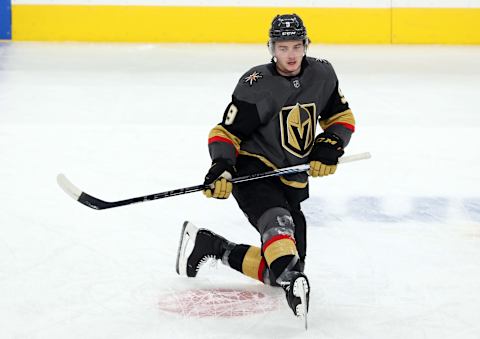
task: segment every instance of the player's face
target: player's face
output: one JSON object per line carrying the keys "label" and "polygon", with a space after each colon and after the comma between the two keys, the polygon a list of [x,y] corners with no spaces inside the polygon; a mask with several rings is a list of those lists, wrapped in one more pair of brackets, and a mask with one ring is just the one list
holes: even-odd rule
{"label": "player's face", "polygon": [[276,65],[278,71],[281,75],[288,76],[292,76],[296,75],[300,72],[302,59],[305,53],[305,49],[303,41],[295,40],[289,41],[279,41],[275,42],[274,54],[277,60]]}

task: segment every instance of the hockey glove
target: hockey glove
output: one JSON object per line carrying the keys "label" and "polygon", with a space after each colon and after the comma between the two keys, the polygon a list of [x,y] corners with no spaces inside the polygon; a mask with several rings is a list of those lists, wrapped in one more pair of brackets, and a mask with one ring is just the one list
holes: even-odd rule
{"label": "hockey glove", "polygon": [[330,175],[335,173],[338,160],[344,153],[343,148],[343,142],[336,134],[325,132],[318,135],[315,140],[312,150],[309,156],[310,164],[310,169],[308,173],[313,177]]}
{"label": "hockey glove", "polygon": [[209,198],[211,197],[219,199],[224,199],[228,198],[232,190],[233,185],[230,181],[235,173],[236,173],[235,168],[224,161],[218,160],[213,162],[210,169],[205,177],[204,185],[210,187],[203,190],[204,195]]}

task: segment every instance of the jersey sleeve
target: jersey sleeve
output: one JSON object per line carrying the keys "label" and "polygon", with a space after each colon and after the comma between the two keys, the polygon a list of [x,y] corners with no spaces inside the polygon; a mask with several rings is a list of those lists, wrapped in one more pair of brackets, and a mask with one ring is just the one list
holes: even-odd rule
{"label": "jersey sleeve", "polygon": [[216,125],[210,132],[208,141],[209,151],[211,157],[213,161],[220,159],[225,160],[233,166],[236,162],[236,158],[239,152],[241,142],[255,131],[261,123],[257,107],[257,104],[241,100],[234,94],[223,115],[222,122]]}
{"label": "jersey sleeve", "polygon": [[269,120],[272,109],[272,101],[271,89],[269,85],[269,73],[264,64],[251,69],[240,78],[232,96],[232,100],[227,106],[223,115],[222,121],[213,128],[210,132],[208,142],[210,156],[213,161],[220,159],[227,161],[230,165],[235,165],[240,149],[240,143],[251,135],[264,123]]}
{"label": "jersey sleeve", "polygon": [[344,141],[344,148],[348,144],[355,129],[355,119],[352,111],[349,107],[348,103],[340,89],[338,81],[335,75],[335,86],[324,109],[321,114],[319,121],[321,127],[324,131],[338,135]]}

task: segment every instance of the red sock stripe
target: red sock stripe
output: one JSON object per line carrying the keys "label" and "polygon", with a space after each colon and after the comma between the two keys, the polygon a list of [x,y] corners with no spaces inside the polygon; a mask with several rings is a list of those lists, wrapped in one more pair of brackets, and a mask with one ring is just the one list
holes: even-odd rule
{"label": "red sock stripe", "polygon": [[287,235],[277,235],[268,240],[263,246],[263,251],[265,252],[268,247],[269,246],[274,242],[278,241],[279,240],[285,239],[289,239],[293,241],[295,244],[295,241],[291,236]]}
{"label": "red sock stripe", "polygon": [[351,131],[354,132],[355,130],[355,126],[351,124],[343,122],[338,122],[334,124],[337,124],[341,125],[345,127]]}
{"label": "red sock stripe", "polygon": [[[233,141],[228,138],[217,136],[215,136],[208,139],[208,144],[210,144],[216,142],[220,142],[227,143],[235,147]],[[238,155],[238,150],[235,148],[235,151],[237,157]]]}
{"label": "red sock stripe", "polygon": [[266,266],[266,262],[264,258],[262,258],[258,269],[258,280],[262,282],[264,282],[263,278],[263,274]]}

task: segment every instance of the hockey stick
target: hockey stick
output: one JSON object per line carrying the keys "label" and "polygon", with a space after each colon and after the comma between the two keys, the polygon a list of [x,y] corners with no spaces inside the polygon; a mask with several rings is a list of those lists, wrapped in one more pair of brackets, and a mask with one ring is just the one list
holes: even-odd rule
{"label": "hockey stick", "polygon": [[[59,174],[57,177],[57,182],[62,189],[75,200],[93,209],[100,210],[154,200],[200,191],[206,188],[204,184],[172,190],[128,199],[110,202],[105,201],[92,196],[82,191],[70,182],[65,175]],[[309,171],[309,164],[304,164],[275,170],[235,178],[230,181],[233,183],[238,183],[265,178]],[[339,159],[340,164],[369,158],[372,156],[367,152],[344,157]]]}

